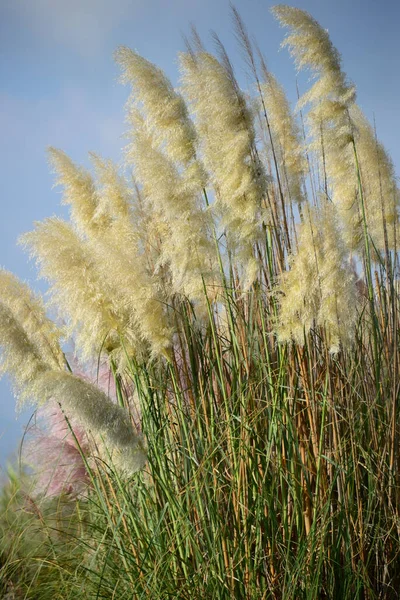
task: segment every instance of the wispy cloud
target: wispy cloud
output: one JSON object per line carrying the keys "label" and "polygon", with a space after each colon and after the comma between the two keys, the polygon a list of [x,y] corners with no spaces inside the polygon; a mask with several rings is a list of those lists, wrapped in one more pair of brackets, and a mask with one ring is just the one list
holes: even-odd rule
{"label": "wispy cloud", "polygon": [[26,0],[13,0],[13,9],[17,16],[23,20],[36,35],[53,43],[62,44],[84,56],[90,57],[99,52],[115,29],[126,19],[133,19],[143,4],[145,0]]}

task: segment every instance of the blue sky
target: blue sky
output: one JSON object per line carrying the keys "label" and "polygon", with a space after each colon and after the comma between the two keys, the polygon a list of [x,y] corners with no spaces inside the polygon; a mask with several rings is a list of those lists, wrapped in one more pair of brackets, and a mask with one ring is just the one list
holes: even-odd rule
{"label": "blue sky", "polygon": [[[10,270],[39,290],[46,288],[35,280],[35,269],[16,242],[20,234],[31,229],[33,222],[54,214],[65,215],[65,208],[60,207],[60,192],[52,188],[53,182],[46,160],[46,147],[52,145],[64,149],[75,161],[87,164],[87,151],[95,151],[104,156],[118,160],[123,146],[124,118],[123,106],[129,91],[118,83],[118,69],[112,59],[113,52],[118,45],[130,46],[165,70],[175,84],[178,80],[176,53],[184,48],[182,36],[193,22],[206,42],[210,28],[215,30],[225,44],[236,66],[240,81],[245,85],[248,79],[233,36],[228,0],[67,0],[0,0],[0,200],[2,217],[0,221],[0,265]],[[344,69],[357,86],[359,103],[370,119],[375,115],[379,137],[389,151],[400,175],[400,116],[398,99],[400,95],[398,25],[400,21],[400,3],[396,0],[298,0],[290,4],[309,11],[329,32],[334,43],[342,54]],[[268,11],[275,2],[267,0],[238,0],[235,4],[264,53],[271,70],[283,84],[290,98],[295,100],[295,70],[286,50],[278,50],[284,34]],[[0,381],[0,465],[4,465],[6,458],[16,447],[30,412],[25,412],[16,421],[15,404],[7,381]]]}

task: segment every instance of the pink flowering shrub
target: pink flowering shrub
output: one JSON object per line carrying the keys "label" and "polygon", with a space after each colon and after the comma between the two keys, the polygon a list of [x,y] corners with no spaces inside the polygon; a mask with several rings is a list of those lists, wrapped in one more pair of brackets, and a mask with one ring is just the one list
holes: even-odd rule
{"label": "pink flowering shrub", "polygon": [[82,494],[88,485],[89,479],[81,453],[89,457],[90,452],[90,444],[86,433],[83,428],[74,421],[70,422],[74,435],[72,433],[65,417],[59,405],[55,402],[49,402],[37,410],[34,421],[27,429],[26,435],[27,439],[23,446],[22,453],[23,461],[31,468],[34,481],[33,494],[51,497],[66,494],[76,497]]}

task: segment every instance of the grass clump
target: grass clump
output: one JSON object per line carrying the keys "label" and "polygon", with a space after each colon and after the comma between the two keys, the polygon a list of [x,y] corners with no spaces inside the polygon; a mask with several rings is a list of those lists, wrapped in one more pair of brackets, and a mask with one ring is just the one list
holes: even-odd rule
{"label": "grass clump", "polygon": [[[182,88],[176,92],[160,69],[129,49],[120,49],[116,56],[133,91],[127,106],[130,138],[124,161],[134,174],[134,184],[111,163],[92,155],[96,176],[78,167],[60,151],[51,149],[51,159],[71,212],[71,223],[49,218],[23,237],[50,284],[50,301],[66,324],[62,330],[49,322],[44,304],[10,274],[0,275],[8,290],[1,298],[0,333],[5,365],[22,399],[54,404],[64,424],[63,434],[74,451],[58,459],[78,462],[84,485],[67,484],[32,488],[13,474],[2,493],[0,584],[8,598],[231,599],[397,599],[400,586],[400,489],[398,355],[399,309],[397,236],[399,195],[391,161],[356,104],[355,89],[342,70],[339,55],[324,29],[306,12],[279,5],[273,12],[290,31],[286,41],[300,68],[311,68],[316,81],[300,100],[300,124],[293,115],[279,83],[269,71],[258,48],[254,49],[240,16],[234,11],[237,32],[254,79],[255,97],[250,100],[240,88],[222,43],[215,37],[219,57],[208,53],[195,31],[182,58]],[[79,370],[77,359],[63,353],[64,340],[75,339],[80,365],[97,364],[95,383]]]}

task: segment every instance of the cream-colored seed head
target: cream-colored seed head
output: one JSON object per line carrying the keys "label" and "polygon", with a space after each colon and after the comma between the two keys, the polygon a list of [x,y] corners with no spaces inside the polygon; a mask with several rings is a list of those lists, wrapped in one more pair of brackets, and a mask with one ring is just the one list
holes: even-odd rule
{"label": "cream-colored seed head", "polygon": [[281,342],[293,340],[300,345],[304,345],[304,337],[315,324],[325,328],[327,343],[331,353],[339,352],[340,344],[345,348],[350,345],[354,336],[358,300],[354,277],[348,261],[347,249],[341,237],[339,225],[334,205],[326,200],[321,200],[321,208],[310,208],[299,229],[297,254],[292,257],[290,270],[283,274],[279,288],[282,295],[277,334]]}
{"label": "cream-colored seed head", "polygon": [[156,147],[164,150],[170,159],[186,165],[196,158],[196,134],[192,123],[189,117],[186,105],[181,95],[175,91],[171,83],[165,75],[162,70],[129,48],[121,47],[116,53],[116,59],[123,70],[122,82],[131,83],[133,90],[129,105],[141,109],[146,120],[146,124],[151,132]]}
{"label": "cream-colored seed head", "polygon": [[[103,347],[120,363],[127,350],[135,354],[143,352],[143,341],[149,343],[154,354],[163,353],[170,343],[170,336],[161,302],[156,297],[154,287],[145,272],[143,257],[139,255],[137,230],[134,226],[130,210],[129,191],[125,182],[111,162],[92,155],[99,182],[98,189],[91,182],[92,218],[78,228],[88,237],[81,237],[66,223],[51,219],[35,233],[27,235],[25,239],[35,243],[44,276],[54,281],[52,288],[52,298],[62,312],[70,316],[70,333],[74,332],[77,345],[86,358]],[[51,253],[50,249],[59,228],[59,252]],[[79,192],[84,193],[74,179],[74,204],[78,203]],[[121,347],[121,336],[125,346]],[[71,186],[67,184],[67,193]]]}
{"label": "cream-colored seed head", "polygon": [[337,212],[334,205],[326,200],[322,200],[320,209],[319,234],[323,239],[323,259],[319,268],[322,298],[317,322],[321,327],[325,327],[330,352],[335,353],[339,350],[340,344],[345,348],[350,346],[354,338],[357,319],[357,309],[360,300],[356,289],[354,272],[349,263],[348,250],[342,237]]}
{"label": "cream-colored seed head", "polygon": [[[182,83],[184,96],[188,99],[196,118],[196,126],[200,141],[200,147],[206,168],[211,176],[217,199],[216,203],[232,249],[248,257],[260,232],[260,206],[266,190],[266,179],[264,171],[255,151],[255,139],[253,117],[248,108],[243,95],[229,73],[215,57],[205,52],[200,52],[194,56],[190,54],[181,54]],[[250,280],[254,275],[249,268],[245,279]]]}
{"label": "cream-colored seed head", "polygon": [[400,200],[400,194],[392,161],[381,143],[377,140],[373,129],[357,105],[350,109],[350,116],[354,125],[355,135],[355,144],[360,165],[361,179],[364,197],[368,232],[371,237],[374,247],[383,251],[385,247],[385,229],[388,249],[394,249],[397,235],[398,211]]}
{"label": "cream-colored seed head", "polygon": [[288,48],[299,70],[307,68],[311,69],[316,81],[308,91],[300,98],[299,104],[300,108],[308,103],[311,107],[307,119],[313,141],[309,146],[320,158],[322,181],[326,174],[332,187],[332,199],[337,206],[344,224],[346,241],[354,248],[357,243],[359,215],[356,197],[356,171],[352,146],[353,132],[348,113],[349,107],[355,102],[355,88],[348,80],[341,68],[341,60],[340,55],[330,40],[329,35],[310,14],[303,10],[279,4],[271,10],[281,24],[290,30],[283,43]]}
{"label": "cream-colored seed head", "polygon": [[278,5],[272,8],[273,13],[280,23],[291,31],[286,37],[282,45],[288,47],[298,69],[310,68],[320,78],[307,93],[303,100],[313,102],[327,96],[329,92],[333,92],[335,97],[354,97],[355,91],[354,87],[348,83],[345,73],[341,69],[341,59],[339,53],[332,43],[328,33],[310,14],[303,10],[285,5]]}
{"label": "cream-colored seed head", "polygon": [[151,205],[151,211],[157,218],[161,244],[157,267],[168,266],[172,277],[172,292],[185,295],[191,300],[200,300],[204,297],[203,280],[210,285],[213,281],[213,275],[215,250],[210,237],[208,216],[200,204],[203,182],[202,172],[198,168],[197,161],[180,171],[154,144],[153,138],[143,122],[136,118],[136,125],[133,135],[133,141],[128,151],[128,160],[134,164],[136,178],[142,185],[145,196]]}
{"label": "cream-colored seed head", "polygon": [[31,342],[35,347],[43,361],[51,368],[64,368],[65,362],[63,353],[61,349],[59,341],[62,333],[51,320],[47,317],[43,301],[41,297],[33,293],[29,286],[21,281],[11,273],[0,268],[0,300],[9,310],[25,331]]}
{"label": "cream-colored seed head", "polygon": [[137,240],[130,223],[121,221],[109,227],[106,236],[97,235],[86,240],[79,236],[69,224],[56,217],[37,224],[35,230],[23,236],[23,240],[37,260],[40,267],[41,276],[50,281],[51,304],[57,307],[60,317],[67,317],[67,334],[74,338],[79,353],[84,360],[91,359],[103,350],[113,355],[118,363],[127,353],[138,355],[144,351],[143,342],[149,343],[153,354],[163,353],[170,343],[170,336],[161,302],[157,299],[156,292],[144,270],[143,262],[137,251]]}
{"label": "cream-colored seed head", "polygon": [[97,198],[96,209],[94,215],[95,222],[104,221],[109,225],[116,220],[130,220],[132,215],[132,193],[124,177],[119,173],[118,168],[111,160],[105,160],[94,153],[90,153],[90,157],[95,169],[97,177],[97,187],[96,194]]}
{"label": "cream-colored seed head", "polygon": [[269,121],[273,141],[279,164],[279,169],[284,175],[283,179],[286,185],[289,197],[292,202],[300,203],[304,201],[303,182],[307,168],[304,156],[304,149],[301,143],[299,130],[283,88],[272,74],[264,67],[263,72],[265,81],[261,86],[262,95]]}
{"label": "cream-colored seed head", "polygon": [[196,155],[196,134],[182,96],[176,92],[162,71],[136,53],[126,48],[120,48],[116,57],[124,70],[124,80],[132,83],[133,91],[129,104],[128,120],[132,128],[130,134],[132,142],[127,148],[126,157],[127,164],[134,166],[136,180],[142,184],[145,197],[151,205],[150,213],[155,221],[153,227],[159,234],[160,252],[155,269],[161,270],[168,265],[171,272],[173,292],[183,294],[193,301],[203,297],[202,276],[208,281],[211,277],[213,249],[211,244],[205,215],[200,206],[199,199],[207,178],[204,170]]}
{"label": "cream-colored seed head", "polygon": [[144,258],[139,253],[137,236],[129,222],[116,222],[108,231],[107,236],[94,242],[91,247],[97,269],[102,281],[106,281],[110,290],[110,300],[113,310],[122,325],[121,333],[126,344],[130,339],[133,348],[138,352],[143,343],[148,345],[152,354],[156,356],[166,354],[171,343],[171,332],[162,296],[159,294],[154,281],[147,272]]}
{"label": "cream-colored seed head", "polygon": [[78,235],[68,223],[56,218],[50,218],[37,224],[33,231],[22,236],[22,242],[30,249],[31,253],[37,260],[41,276],[50,281],[51,304],[57,307],[60,318],[67,318],[67,335],[74,337],[79,351],[85,360],[97,355],[103,345],[112,347],[119,344],[118,334],[120,327],[118,316],[113,307],[107,281],[101,279],[94,257],[87,242]]}
{"label": "cream-colored seed head", "polygon": [[19,408],[27,400],[31,398],[35,393],[35,384],[38,376],[50,368],[43,360],[37,347],[29,338],[26,331],[16,318],[10,308],[0,301],[0,347],[2,351],[0,363],[0,376],[7,373],[11,376],[14,386],[15,393],[18,398]]}
{"label": "cream-colored seed head", "polygon": [[324,162],[321,166],[321,179],[323,179],[326,172],[331,198],[337,208],[343,224],[343,234],[347,245],[353,250],[360,250],[362,239],[361,210],[358,178],[354,150],[354,132],[348,118],[348,111],[345,115],[341,112],[337,120],[333,122],[333,125],[327,124],[333,121],[332,116],[330,122],[326,120],[315,121],[313,129],[315,142],[314,147],[320,147],[323,142]]}
{"label": "cream-colored seed head", "polygon": [[127,412],[112,402],[106,395],[93,385],[60,369],[54,370],[43,360],[35,344],[30,339],[23,327],[14,316],[9,308],[0,301],[0,346],[2,350],[0,370],[0,374],[6,372],[11,375],[20,406],[27,401],[40,404],[50,400],[56,401],[64,410],[96,435],[103,435],[113,451],[116,464],[129,473],[133,473],[144,466],[146,459],[143,441],[134,431]]}
{"label": "cream-colored seed head", "polygon": [[[337,207],[343,223],[344,237],[350,248],[357,250],[362,248],[363,229],[362,224],[361,192],[364,200],[368,231],[375,247],[381,250],[385,247],[385,228],[389,248],[393,248],[398,214],[399,194],[391,161],[381,144],[376,140],[371,127],[355,102],[355,88],[348,80],[341,68],[340,56],[330,40],[328,33],[306,11],[286,6],[277,6],[272,10],[280,22],[291,30],[283,43],[289,47],[299,69],[309,67],[318,79],[311,88],[300,100],[300,105],[311,104],[308,120],[314,140],[312,150],[323,152],[322,177],[326,173],[332,199]],[[362,191],[360,190],[358,169],[361,176]]]}
{"label": "cream-colored seed head", "polygon": [[311,218],[306,218],[299,228],[297,253],[290,258],[290,270],[282,274],[279,291],[282,295],[280,302],[279,320],[277,330],[279,342],[285,342],[293,340],[301,346],[304,342],[304,335],[308,333],[317,317],[320,304],[321,293],[320,288],[319,267],[322,257],[321,238],[317,234],[311,212]]}
{"label": "cream-colored seed head", "polygon": [[64,188],[63,199],[63,203],[70,205],[71,214],[71,218],[74,224],[80,233],[87,235],[95,234],[100,230],[105,230],[109,223],[109,219],[103,214],[97,215],[98,201],[95,186],[92,176],[84,169],[75,165],[69,157],[63,151],[53,148],[49,149],[50,162],[57,176],[56,184],[60,185]]}

